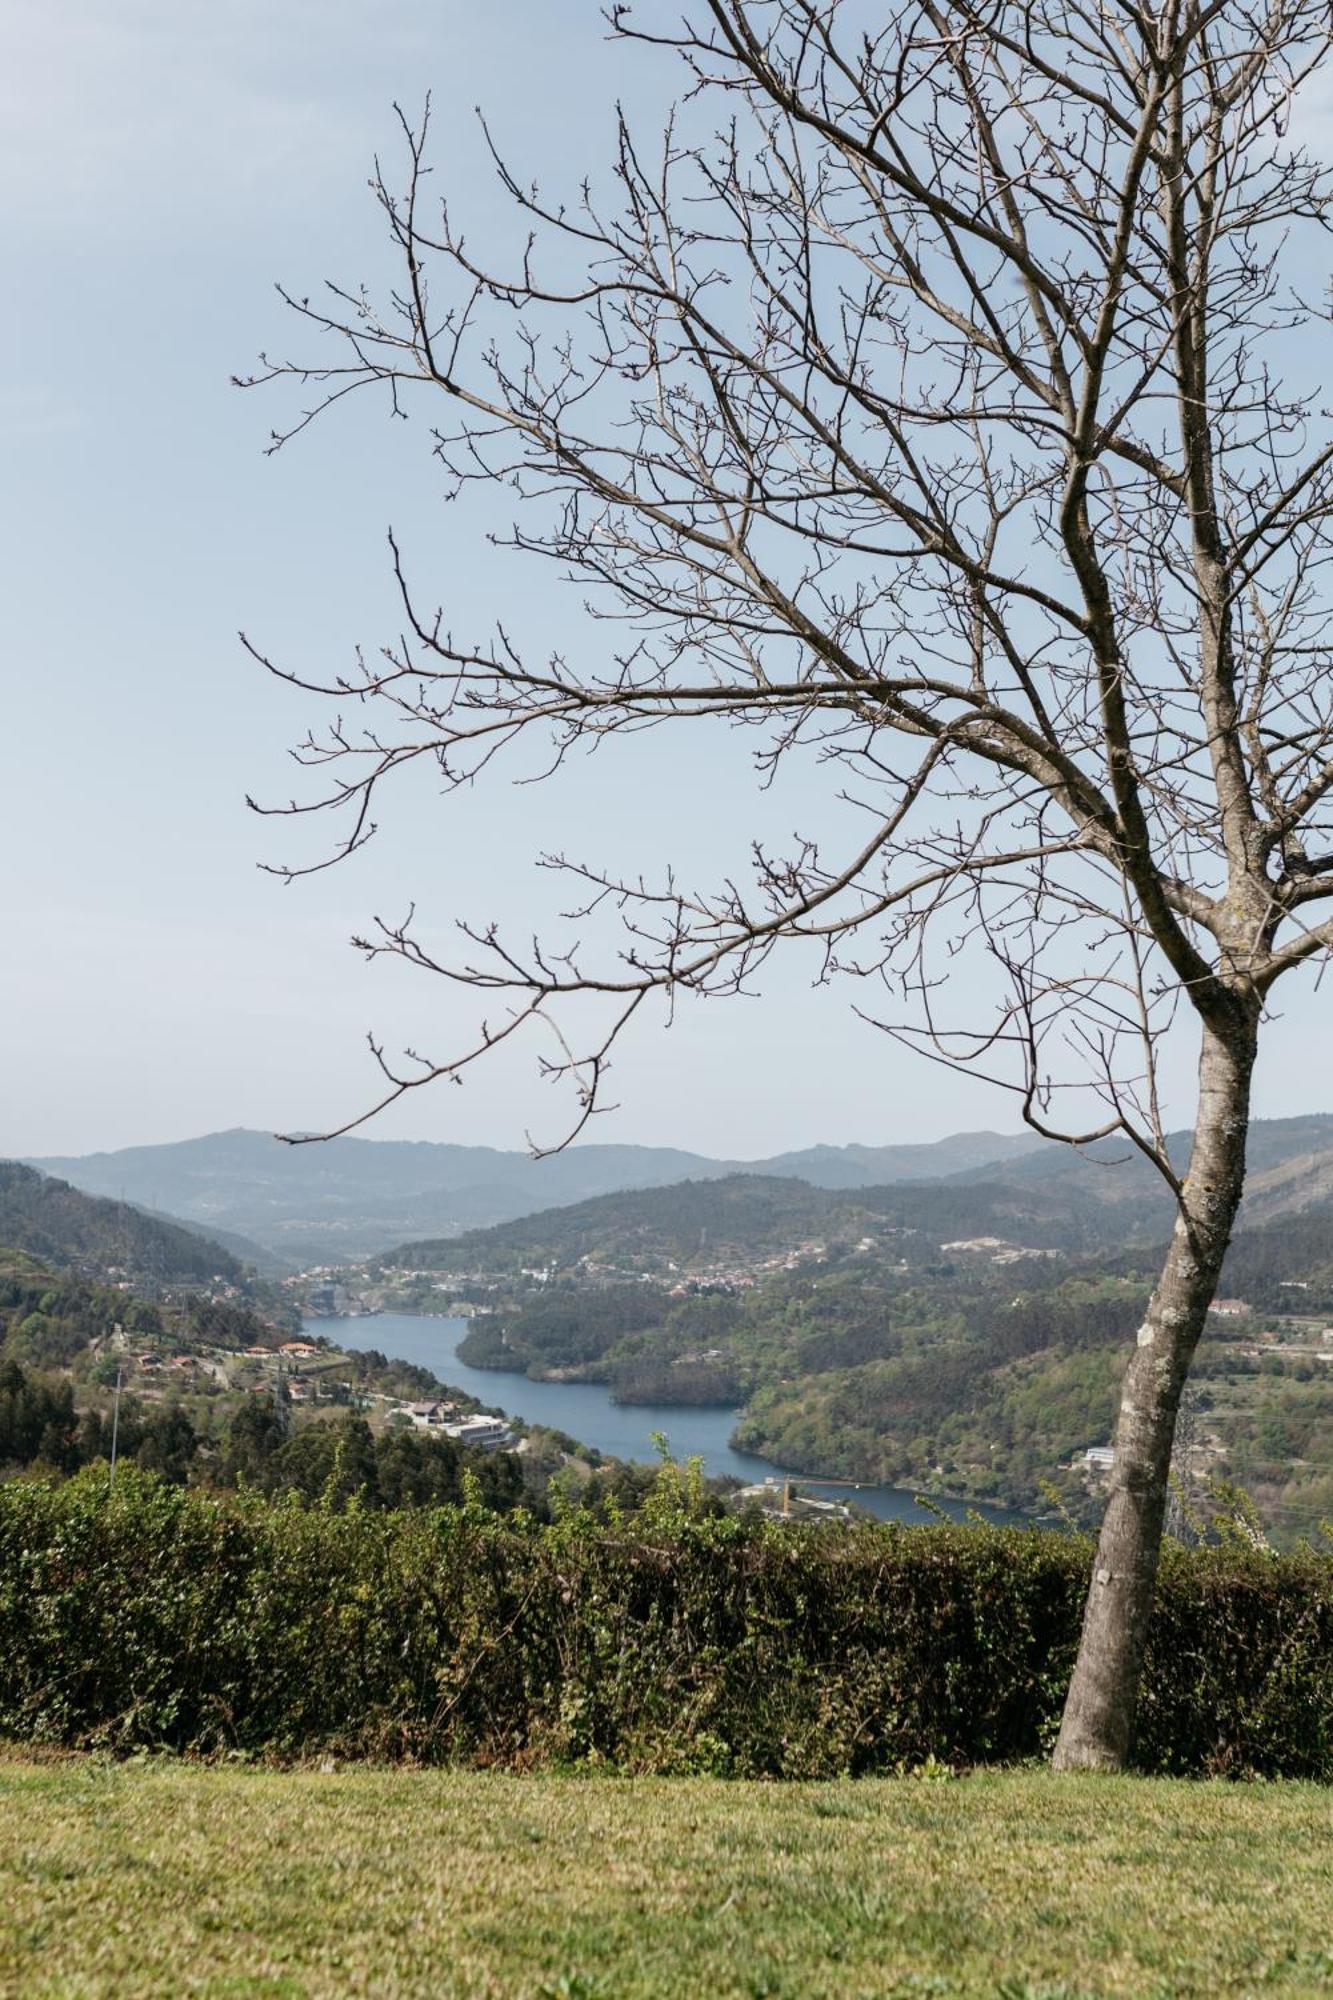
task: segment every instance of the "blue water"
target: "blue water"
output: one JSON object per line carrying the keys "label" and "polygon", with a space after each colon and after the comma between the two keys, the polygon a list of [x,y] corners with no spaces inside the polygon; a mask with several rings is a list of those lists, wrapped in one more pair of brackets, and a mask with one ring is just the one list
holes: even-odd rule
{"label": "blue water", "polygon": [[[509,1415],[563,1431],[583,1443],[622,1460],[655,1460],[653,1432],[664,1433],[677,1460],[698,1456],[709,1475],[731,1475],[751,1484],[782,1471],[767,1460],[735,1449],[729,1441],[738,1413],[735,1409],[615,1404],[606,1384],[534,1381],[522,1373],[475,1369],[457,1360],[457,1348],[470,1327],[467,1319],[384,1313],[361,1319],[307,1321],[307,1332],[327,1336],[354,1348],[371,1349],[429,1368],[444,1382]],[[934,1518],[916,1504],[912,1490],[879,1486],[841,1487],[801,1477],[802,1488],[850,1500],[882,1519],[921,1522]],[[980,1506],[975,1510],[996,1523],[1013,1523],[1022,1517],[1000,1507]],[[969,1503],[940,1499],[937,1504],[953,1518],[962,1519]]]}

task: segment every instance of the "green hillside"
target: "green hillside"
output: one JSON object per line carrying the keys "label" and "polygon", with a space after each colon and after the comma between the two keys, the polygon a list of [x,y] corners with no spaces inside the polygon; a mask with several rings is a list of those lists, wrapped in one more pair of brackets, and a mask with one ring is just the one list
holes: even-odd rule
{"label": "green hillside", "polygon": [[1229,1251],[1223,1277],[1224,1291],[1241,1296],[1257,1307],[1333,1311],[1333,1203],[1326,1198],[1298,1211],[1238,1232]]}
{"label": "green hillside", "polygon": [[1093,1183],[1066,1179],[1013,1186],[1004,1181],[907,1183],[848,1191],[822,1189],[794,1179],[740,1175],[599,1197],[454,1238],[414,1241],[386,1254],[381,1263],[396,1268],[513,1271],[535,1264],[571,1267],[588,1258],[626,1269],[665,1273],[673,1264],[687,1268],[796,1250],[805,1242],[855,1243],[867,1234],[913,1261],[935,1260],[941,1245],[955,1239],[991,1234],[1042,1249],[1090,1250],[1161,1231],[1167,1200],[1153,1188],[1109,1211]]}
{"label": "green hillside", "polygon": [[146,1214],[125,1202],[92,1196],[17,1162],[0,1160],[0,1243],[51,1263],[100,1274],[111,1272],[162,1282],[203,1283],[218,1278],[237,1283],[245,1276],[240,1261],[228,1250],[185,1227]]}
{"label": "green hillside", "polygon": [[[839,1244],[897,1234],[901,1256],[920,1265],[951,1241],[990,1235],[1018,1244],[1073,1253],[1112,1253],[1153,1249],[1164,1240],[1172,1219],[1172,1200],[1158,1174],[1141,1156],[1108,1141],[1082,1152],[1050,1145],[944,1178],[887,1181],[882,1185],[835,1186],[770,1171],[686,1180],[573,1201],[491,1227],[412,1240],[383,1254],[387,1267],[508,1272],[537,1264],[569,1269],[587,1258],[620,1269],[654,1273],[791,1250],[810,1240]],[[1333,1119],[1322,1115],[1254,1123],[1242,1231],[1259,1255],[1256,1231],[1272,1227],[1263,1255],[1283,1256],[1278,1224],[1287,1224],[1302,1259],[1317,1250],[1322,1217],[1333,1241]],[[1171,1151],[1181,1164],[1188,1153],[1187,1135],[1175,1135]]]}

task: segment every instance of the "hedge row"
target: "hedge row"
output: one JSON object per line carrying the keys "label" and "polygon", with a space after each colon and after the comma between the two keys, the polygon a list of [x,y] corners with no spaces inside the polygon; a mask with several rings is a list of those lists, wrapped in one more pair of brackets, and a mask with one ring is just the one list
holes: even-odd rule
{"label": "hedge row", "polygon": [[[179,1490],[130,1469],[110,1494],[104,1470],[56,1486],[14,1480],[0,1487],[0,1735],[27,1743],[281,1757],[321,1754],[521,1765],[588,1760],[634,1769],[806,1777],[1035,1756],[1050,1747],[1072,1661],[1090,1554],[1088,1543],[1053,1533],[870,1525],[834,1530],[705,1516],[669,1469],[646,1511],[609,1527],[577,1513],[548,1526],[467,1506],[381,1514]],[[1137,1761],[1158,1772],[1333,1776],[1333,1564],[1319,1555],[1170,1550],[1164,1565],[1141,1712]]]}

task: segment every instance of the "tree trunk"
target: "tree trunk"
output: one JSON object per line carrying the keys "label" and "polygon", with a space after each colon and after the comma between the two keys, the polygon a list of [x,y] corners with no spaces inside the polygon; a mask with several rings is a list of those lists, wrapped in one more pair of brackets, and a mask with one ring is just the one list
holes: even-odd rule
{"label": "tree trunk", "polygon": [[1167,1256],[1124,1377],[1108,1499],[1087,1598],[1080,1645],[1053,1760],[1056,1770],[1121,1768],[1128,1757],[1162,1535],[1177,1410],[1185,1379],[1215,1291],[1242,1192],[1257,1023],[1246,1014],[1223,1025],[1205,1024],[1199,1070],[1199,1103],[1192,1155]]}

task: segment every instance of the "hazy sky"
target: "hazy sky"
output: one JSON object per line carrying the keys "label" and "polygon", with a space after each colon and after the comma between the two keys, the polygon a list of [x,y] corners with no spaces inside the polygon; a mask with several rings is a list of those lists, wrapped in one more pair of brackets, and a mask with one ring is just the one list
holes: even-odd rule
{"label": "hazy sky", "polygon": [[[296,345],[271,289],[382,270],[379,219],[364,185],[375,150],[392,153],[394,99],[412,108],[432,89],[441,172],[480,227],[497,212],[470,111],[481,102],[521,165],[557,160],[571,184],[605,157],[616,95],[651,106],[672,78],[606,47],[594,0],[360,0],[1,0],[0,185],[8,306],[0,326],[0,441],[3,445],[4,896],[9,942],[0,994],[3,1059],[0,1154],[86,1151],[234,1126],[318,1127],[362,1108],[375,1084],[361,1040],[367,1029],[438,1053],[463,1033],[472,1013],[398,967],[366,968],[345,941],[376,912],[398,916],[414,898],[429,924],[500,915],[529,929],[552,899],[531,863],[542,848],[680,858],[689,872],[743,855],[756,810],[744,762],[732,740],[640,738],[631,753],[580,767],[558,787],[402,797],[383,838],[346,868],[285,889],[255,865],[294,852],[289,829],[248,815],[243,795],[284,796],[284,752],[312,711],[245,659],[238,627],[296,666],[327,670],[396,629],[384,537],[391,522],[457,624],[479,631],[496,608],[543,643],[580,644],[578,594],[482,545],[479,502],[443,508],[422,433],[365,407],[323,426],[274,461],[261,448],[292,403],[228,388],[261,349]],[[758,1001],[686,1010],[668,1034],[649,1026],[624,1049],[616,1076],[622,1109],[590,1135],[750,1156],[818,1140],[880,1143],[1016,1121],[1010,1100],[910,1059],[792,961]],[[526,1059],[416,1099],[370,1133],[516,1145],[556,1129],[559,1115]],[[1268,1114],[1324,1108],[1322,1002],[1292,994],[1261,1074],[1260,1108]],[[756,809],[777,833],[807,824],[817,801],[788,789]]]}

